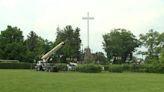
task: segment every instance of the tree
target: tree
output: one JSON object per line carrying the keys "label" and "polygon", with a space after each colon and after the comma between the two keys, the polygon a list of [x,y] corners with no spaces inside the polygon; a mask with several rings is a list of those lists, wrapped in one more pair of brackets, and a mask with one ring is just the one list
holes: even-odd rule
{"label": "tree", "polygon": [[29,34],[28,36],[27,34],[27,39],[25,40],[26,50],[26,62],[35,62],[33,61],[38,60],[39,56],[38,58],[38,51],[35,49],[38,48],[38,35],[33,31],[32,30]]}
{"label": "tree", "polygon": [[127,59],[128,58],[132,59],[133,55],[133,52],[136,50],[134,49],[140,45],[140,43],[131,32],[126,30],[127,29],[115,29],[111,31],[111,32],[104,35],[103,36],[104,41],[103,44],[104,49],[107,54],[108,61],[109,60],[113,60],[113,63],[125,63],[125,62]]}
{"label": "tree", "polygon": [[52,48],[52,42],[50,42],[47,40],[45,40],[37,35],[34,31],[31,31],[27,37],[26,41],[25,39],[26,51],[26,60],[27,62],[31,62],[38,61],[41,57],[43,55],[47,52]]}
{"label": "tree", "polygon": [[[77,28],[75,30],[72,28],[73,27],[69,25],[67,26],[62,30],[61,31],[58,27],[57,30],[57,37],[55,42],[54,45],[56,45],[62,41],[65,41],[65,45],[59,50],[57,54],[56,54],[59,58],[62,58],[62,61],[66,61],[66,57],[67,58],[70,60],[75,59],[79,60],[80,58],[80,43],[81,45],[80,32],[79,34],[80,30],[81,29]],[[63,56],[61,57],[58,56]]]}
{"label": "tree", "polygon": [[37,46],[38,40],[37,42],[38,38],[38,35],[33,31],[32,30],[29,34],[28,36],[27,34],[27,39],[25,40],[26,46],[29,51],[34,51],[34,50]]}
{"label": "tree", "polygon": [[94,56],[95,62],[99,64],[107,64],[108,63],[105,56],[103,52],[96,52]]}
{"label": "tree", "polygon": [[160,46],[162,50],[161,49],[160,58],[160,62],[164,64],[164,32],[162,33],[161,33],[159,37],[160,44],[159,48]]}
{"label": "tree", "polygon": [[23,42],[24,39],[22,38],[24,38],[22,34],[22,32],[19,28],[10,26],[7,26],[7,29],[3,31],[1,31],[1,34],[0,38],[1,36],[0,40],[1,38],[1,43],[6,44],[16,42],[16,43],[19,42]]}
{"label": "tree", "polygon": [[158,39],[159,43],[159,47],[162,48],[164,48],[164,32],[162,33],[161,33]]}
{"label": "tree", "polygon": [[157,63],[159,60],[159,54],[161,50],[160,43],[161,45],[162,38],[163,37],[161,37],[159,32],[155,31],[152,29],[150,29],[148,33],[144,34],[140,34],[140,41],[142,42],[143,46],[145,46],[147,49],[148,50],[144,53],[146,53],[146,57],[145,61],[148,63]]}
{"label": "tree", "polygon": [[8,26],[6,27],[8,28],[3,31],[1,31],[0,38],[0,45],[1,43],[0,48],[0,52],[2,52],[0,56],[2,59],[7,59],[18,60],[23,61],[21,60],[25,57],[23,56],[24,54],[24,48],[23,41],[24,41],[23,37],[22,32],[19,28],[10,26]]}
{"label": "tree", "polygon": [[160,63],[164,64],[164,47],[160,54],[160,58],[159,59]]}

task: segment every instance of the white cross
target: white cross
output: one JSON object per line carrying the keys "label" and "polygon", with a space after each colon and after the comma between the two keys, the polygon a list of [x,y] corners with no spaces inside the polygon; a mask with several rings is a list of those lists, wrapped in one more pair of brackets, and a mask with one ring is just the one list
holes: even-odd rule
{"label": "white cross", "polygon": [[87,20],[87,35],[88,39],[87,37],[88,49],[89,47],[89,20],[93,20],[94,18],[95,17],[90,17],[89,15],[89,11],[87,14],[87,17],[83,17],[82,19]]}

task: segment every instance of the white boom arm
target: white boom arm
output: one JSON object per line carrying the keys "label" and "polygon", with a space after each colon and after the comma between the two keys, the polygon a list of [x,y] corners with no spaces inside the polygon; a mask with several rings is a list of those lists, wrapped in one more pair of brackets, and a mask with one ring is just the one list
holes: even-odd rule
{"label": "white boom arm", "polygon": [[40,58],[44,61],[42,62],[47,62],[47,61],[52,54],[53,54],[61,48],[64,44],[64,42],[62,42],[60,43],[51,50],[48,52],[43,56]]}

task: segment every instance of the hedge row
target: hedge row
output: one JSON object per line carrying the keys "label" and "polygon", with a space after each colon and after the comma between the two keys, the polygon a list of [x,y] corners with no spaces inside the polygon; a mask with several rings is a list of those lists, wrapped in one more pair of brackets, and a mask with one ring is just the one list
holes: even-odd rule
{"label": "hedge row", "polygon": [[102,71],[102,66],[93,64],[85,64],[81,65],[77,65],[79,66],[76,68],[77,71],[87,73],[98,73]]}
{"label": "hedge row", "polygon": [[[154,65],[150,64],[144,64],[140,65],[136,64],[125,64],[121,65],[105,65],[104,68],[105,71],[114,72],[126,72],[124,71],[131,72],[141,72],[156,73],[164,73],[164,64],[158,64]],[[34,68],[35,64],[29,63],[0,63],[0,69],[30,69]],[[98,73],[102,71],[102,67],[101,65],[91,64],[80,64],[82,65],[78,65],[78,68],[77,66],[76,71],[88,73]],[[62,63],[58,64],[56,64],[54,65],[58,67],[56,68],[60,71],[67,71],[67,65]]]}
{"label": "hedge row", "polygon": [[[0,63],[0,69],[34,69],[36,64],[30,63]],[[53,65],[57,67],[59,71],[67,71],[67,65],[62,63],[58,64],[55,64]]]}
{"label": "hedge row", "polygon": [[60,71],[67,71],[68,69],[67,68],[67,64],[61,63],[56,63],[58,64],[53,64],[56,66],[59,72]]}
{"label": "hedge row", "polygon": [[30,63],[0,63],[0,69],[31,69],[33,65]]}
{"label": "hedge row", "polygon": [[[102,71],[102,66],[94,64],[79,64],[75,69],[74,71],[82,72],[89,73],[97,73]],[[59,64],[54,64],[54,66],[56,66],[59,72],[60,71],[68,71],[67,64],[61,63],[57,63]]]}
{"label": "hedge row", "polygon": [[152,64],[141,64],[143,65],[135,64],[125,64],[123,65],[108,65],[104,66],[105,71],[114,72],[126,72],[124,71],[133,72],[141,72],[156,73],[164,73],[164,64],[150,65]]}

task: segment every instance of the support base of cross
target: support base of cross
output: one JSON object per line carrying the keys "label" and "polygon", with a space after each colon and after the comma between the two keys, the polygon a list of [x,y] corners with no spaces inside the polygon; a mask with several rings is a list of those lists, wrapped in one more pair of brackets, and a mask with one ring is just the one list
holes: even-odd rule
{"label": "support base of cross", "polygon": [[86,64],[93,63],[93,58],[90,48],[85,48],[84,53],[84,63]]}

